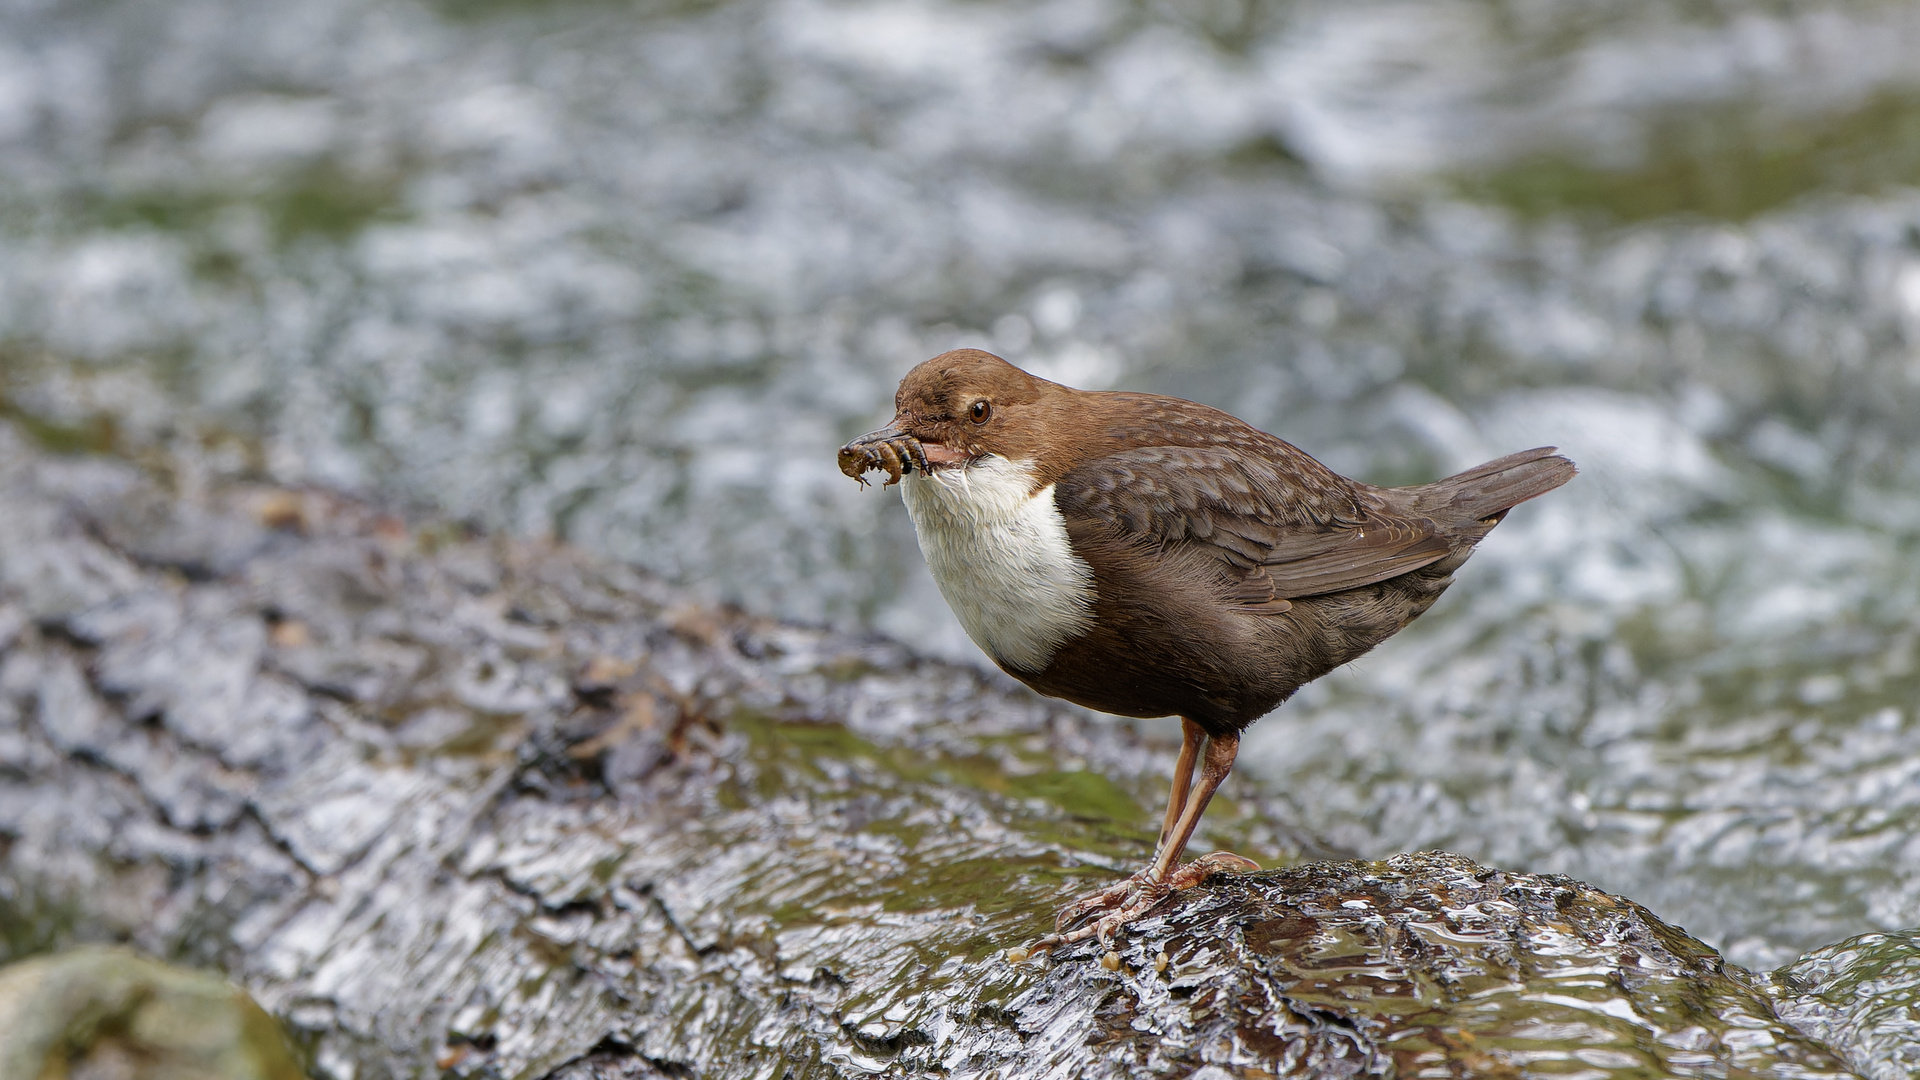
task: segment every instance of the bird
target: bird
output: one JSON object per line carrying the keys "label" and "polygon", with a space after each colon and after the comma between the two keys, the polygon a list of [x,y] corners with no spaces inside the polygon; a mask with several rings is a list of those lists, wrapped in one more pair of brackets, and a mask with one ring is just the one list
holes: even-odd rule
{"label": "bird", "polygon": [[919,363],[898,384],[893,421],[842,446],[838,465],[865,486],[864,473],[881,469],[901,493],[931,575],[967,634],[998,667],[1040,694],[1124,718],[1180,717],[1182,740],[1156,850],[1145,866],[1124,880],[1067,904],[1035,951],[1096,937],[1111,948],[1115,935],[1173,894],[1222,871],[1258,869],[1252,861],[1226,851],[1179,863],[1209,801],[1233,768],[1243,732],[1306,684],[1362,656],[1430,608],[1480,541],[1518,504],[1563,486],[1578,470],[1552,446],[1525,450],[1421,486],[1382,488],[1342,476],[1287,442],[1206,404],[1151,393],[1081,390],[1045,380],[981,349],[956,349]]}

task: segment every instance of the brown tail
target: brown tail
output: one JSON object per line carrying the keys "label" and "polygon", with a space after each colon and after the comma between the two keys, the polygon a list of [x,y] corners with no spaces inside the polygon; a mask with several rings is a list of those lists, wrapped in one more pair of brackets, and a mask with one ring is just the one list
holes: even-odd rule
{"label": "brown tail", "polygon": [[1578,472],[1573,462],[1556,454],[1557,447],[1543,447],[1511,454],[1416,489],[1422,507],[1442,520],[1451,519],[1460,523],[1478,521],[1490,527],[1498,522],[1512,507],[1562,486]]}

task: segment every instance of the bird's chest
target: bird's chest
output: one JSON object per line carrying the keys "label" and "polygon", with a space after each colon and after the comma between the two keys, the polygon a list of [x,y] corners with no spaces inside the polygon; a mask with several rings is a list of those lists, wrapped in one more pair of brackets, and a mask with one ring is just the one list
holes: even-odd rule
{"label": "bird's chest", "polygon": [[943,595],[974,642],[1006,668],[1028,672],[1042,671],[1063,643],[1086,632],[1093,619],[1093,574],[1088,564],[1074,553],[1051,484],[1034,493],[1031,467],[1002,458],[987,458],[963,469],[944,469],[929,477],[915,473],[904,484],[903,495],[923,553]]}

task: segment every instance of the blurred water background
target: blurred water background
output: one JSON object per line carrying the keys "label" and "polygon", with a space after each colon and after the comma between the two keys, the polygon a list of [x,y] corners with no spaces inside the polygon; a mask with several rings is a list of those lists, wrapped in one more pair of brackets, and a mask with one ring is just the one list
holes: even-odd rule
{"label": "blurred water background", "polygon": [[0,16],[0,410],[55,447],[166,459],[182,491],[228,473],[332,487],[626,558],[758,613],[886,631],[940,656],[977,658],[930,583],[896,495],[857,490],[833,465],[840,442],[885,420],[899,375],[944,348],[975,344],[1071,385],[1175,392],[1225,408],[1374,483],[1420,482],[1514,449],[1557,443],[1584,469],[1576,483],[1509,518],[1434,612],[1361,664],[1319,683],[1253,730],[1236,783],[1287,795],[1301,826],[1368,856],[1439,845],[1519,870],[1566,872],[1635,898],[1746,963],[1767,966],[1855,933],[1920,925],[1920,186],[1920,5],[1537,0],[1401,3],[555,0],[6,3]]}

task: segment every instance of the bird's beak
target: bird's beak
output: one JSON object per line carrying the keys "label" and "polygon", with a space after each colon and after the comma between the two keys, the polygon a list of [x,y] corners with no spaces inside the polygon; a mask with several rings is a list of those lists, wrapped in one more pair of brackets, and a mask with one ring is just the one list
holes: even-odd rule
{"label": "bird's beak", "polygon": [[923,442],[908,432],[909,419],[901,413],[886,427],[861,435],[841,448],[838,457],[839,466],[846,475],[859,479],[869,470],[879,470],[888,473],[888,485],[897,482],[904,473],[918,469],[925,475],[933,467],[966,461],[967,453],[933,442]]}
{"label": "bird's beak", "polygon": [[906,428],[906,417],[898,414],[887,426],[861,435],[847,443],[843,450],[874,446],[883,443],[895,443],[909,437]]}

